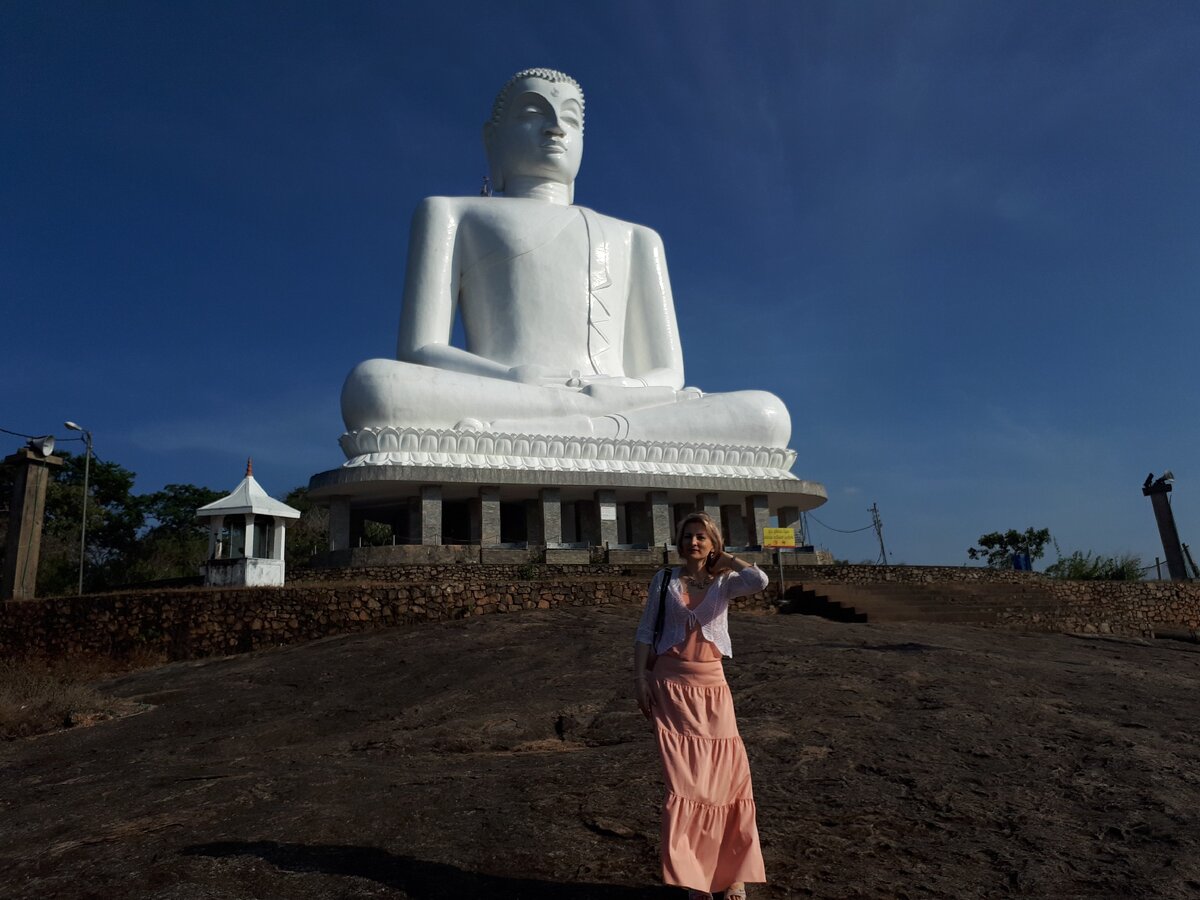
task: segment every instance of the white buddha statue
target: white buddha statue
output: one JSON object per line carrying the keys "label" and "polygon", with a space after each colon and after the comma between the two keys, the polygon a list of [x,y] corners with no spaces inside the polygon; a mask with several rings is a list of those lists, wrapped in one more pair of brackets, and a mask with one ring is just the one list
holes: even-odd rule
{"label": "white buddha statue", "polygon": [[[422,202],[413,217],[396,360],[371,358],[349,374],[342,392],[342,412],[348,432],[341,442],[352,460],[389,461],[373,452],[398,446],[376,442],[383,431],[461,435],[497,434],[777,450],[770,468],[786,470],[795,455],[786,449],[791,430],[788,412],[777,396],[755,390],[711,395],[685,386],[682,351],[662,241],[652,229],[605,216],[571,203],[583,152],[584,98],[578,83],[559,71],[533,68],[516,74],[499,93],[483,134],[493,185],[504,197],[431,197]],[[727,351],[751,362],[757,353],[757,333],[732,308],[715,321],[703,323],[727,335]],[[456,314],[462,318],[466,349],[450,345]]]}

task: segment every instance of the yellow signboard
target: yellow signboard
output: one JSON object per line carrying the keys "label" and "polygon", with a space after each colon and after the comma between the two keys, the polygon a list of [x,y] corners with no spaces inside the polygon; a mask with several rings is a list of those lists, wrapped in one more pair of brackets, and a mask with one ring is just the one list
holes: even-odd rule
{"label": "yellow signboard", "polygon": [[796,539],[795,530],[791,528],[763,528],[763,547],[796,547]]}

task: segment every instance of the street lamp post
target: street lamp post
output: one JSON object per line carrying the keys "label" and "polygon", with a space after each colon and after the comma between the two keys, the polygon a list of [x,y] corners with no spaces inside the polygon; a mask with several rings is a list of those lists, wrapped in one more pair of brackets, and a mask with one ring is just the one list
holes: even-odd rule
{"label": "street lamp post", "polygon": [[92,433],[72,421],[67,421],[63,423],[67,429],[83,432],[86,447],[85,456],[85,475],[83,489],[81,524],[80,554],[78,580],[78,594],[82,595],[85,561],[86,539],[86,516],[90,469],[90,458],[92,454]]}

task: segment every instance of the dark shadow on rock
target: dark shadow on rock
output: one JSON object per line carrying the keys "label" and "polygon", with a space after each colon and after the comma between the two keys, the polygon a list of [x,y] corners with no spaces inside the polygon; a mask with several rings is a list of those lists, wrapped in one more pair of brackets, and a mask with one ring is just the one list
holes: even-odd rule
{"label": "dark shadow on rock", "polygon": [[181,849],[181,854],[217,858],[255,856],[283,870],[295,873],[308,872],[366,878],[403,892],[414,900],[431,900],[445,898],[484,898],[488,900],[647,900],[662,900],[679,896],[679,891],[661,887],[636,888],[616,885],[554,882],[488,875],[466,871],[451,865],[392,854],[379,848],[337,845],[311,845],[265,841],[253,842],[228,841],[194,845]]}

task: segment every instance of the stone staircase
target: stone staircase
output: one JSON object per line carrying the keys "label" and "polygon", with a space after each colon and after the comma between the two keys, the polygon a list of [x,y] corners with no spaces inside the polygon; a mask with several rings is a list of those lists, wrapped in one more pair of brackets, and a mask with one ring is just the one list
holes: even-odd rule
{"label": "stone staircase", "polygon": [[841,584],[818,582],[792,586],[787,590],[781,612],[814,615],[840,622],[927,622],[973,624],[995,624],[1001,622],[1003,613],[1018,610],[1026,614],[1053,610],[1060,604],[1049,592],[1034,584],[960,582]]}

